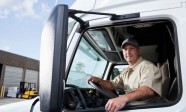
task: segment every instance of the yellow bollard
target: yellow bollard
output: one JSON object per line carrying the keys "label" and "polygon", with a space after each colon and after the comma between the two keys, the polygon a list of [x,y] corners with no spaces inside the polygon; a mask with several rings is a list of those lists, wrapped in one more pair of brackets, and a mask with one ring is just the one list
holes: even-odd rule
{"label": "yellow bollard", "polygon": [[5,88],[5,86],[0,86],[0,98],[4,98]]}

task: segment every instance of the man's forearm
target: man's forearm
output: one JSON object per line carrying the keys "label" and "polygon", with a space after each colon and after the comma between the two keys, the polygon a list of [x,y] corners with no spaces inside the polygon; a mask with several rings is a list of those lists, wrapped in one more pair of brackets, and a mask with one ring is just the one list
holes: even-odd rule
{"label": "man's forearm", "polygon": [[110,90],[114,90],[112,83],[109,81],[100,79],[100,80],[97,81],[98,84],[105,88],[109,89]]}
{"label": "man's forearm", "polygon": [[143,86],[145,87],[141,87],[134,91],[130,93],[125,94],[122,96],[120,97],[124,99],[123,100],[127,103],[132,101],[144,99],[153,97],[155,94],[155,92],[151,89],[147,87]]}

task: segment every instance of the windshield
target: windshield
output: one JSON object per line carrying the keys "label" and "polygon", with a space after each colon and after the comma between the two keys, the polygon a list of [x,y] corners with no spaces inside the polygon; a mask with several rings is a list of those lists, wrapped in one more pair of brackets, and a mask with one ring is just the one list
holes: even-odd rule
{"label": "windshield", "polygon": [[79,45],[77,50],[73,61],[72,64],[68,77],[67,82],[67,84],[71,84],[78,85],[76,86],[87,88],[85,87],[90,87],[87,82],[87,80],[90,75],[94,75],[94,76],[102,78],[102,76],[105,70],[107,63],[107,61],[98,54],[90,45],[84,38],[82,38]]}

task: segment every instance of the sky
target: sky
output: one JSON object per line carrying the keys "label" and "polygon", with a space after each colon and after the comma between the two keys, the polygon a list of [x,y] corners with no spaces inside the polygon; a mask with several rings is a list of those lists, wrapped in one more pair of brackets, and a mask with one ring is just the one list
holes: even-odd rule
{"label": "sky", "polygon": [[48,18],[50,14],[52,9],[54,8],[56,4],[66,4],[70,7],[74,2],[76,0],[0,0],[0,50],[1,50],[9,52],[16,54],[34,59],[39,60],[40,46],[41,33],[44,26],[45,22]]}

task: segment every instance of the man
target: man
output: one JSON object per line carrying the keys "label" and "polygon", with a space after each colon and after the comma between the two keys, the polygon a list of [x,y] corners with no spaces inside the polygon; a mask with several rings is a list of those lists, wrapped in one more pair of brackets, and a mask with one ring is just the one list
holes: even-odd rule
{"label": "man", "polygon": [[111,81],[107,80],[103,80],[99,78],[95,77],[90,77],[87,81],[92,81],[106,88],[111,90],[124,89],[126,94],[120,96],[109,100],[105,106],[105,110],[112,111],[116,112],[122,108],[129,102],[138,100],[142,100],[154,97],[155,96],[161,96],[161,75],[158,68],[152,63],[144,59],[140,56],[140,50],[138,42],[135,39],[131,38],[126,38],[128,39],[124,40],[121,47],[123,51],[123,55],[125,59],[128,63],[129,64],[128,68],[123,70],[123,72],[112,80]]}

